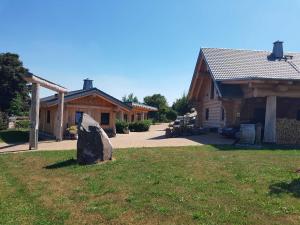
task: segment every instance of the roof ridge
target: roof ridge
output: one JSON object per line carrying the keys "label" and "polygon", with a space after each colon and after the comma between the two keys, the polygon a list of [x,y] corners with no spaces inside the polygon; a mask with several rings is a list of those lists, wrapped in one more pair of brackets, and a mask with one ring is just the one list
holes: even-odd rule
{"label": "roof ridge", "polygon": [[267,52],[269,53],[273,51],[265,50],[249,49],[232,48],[224,48],[208,47],[201,47],[201,49],[214,49],[225,50],[229,50],[242,51],[246,51],[261,52]]}
{"label": "roof ridge", "polygon": [[[259,52],[272,53],[272,51],[268,50],[263,50],[253,49],[249,49],[233,48],[226,48],[210,47],[201,47],[201,49],[211,49],[226,50],[242,51],[255,52]],[[287,54],[300,54],[300,52],[286,51],[286,52],[283,53]]]}

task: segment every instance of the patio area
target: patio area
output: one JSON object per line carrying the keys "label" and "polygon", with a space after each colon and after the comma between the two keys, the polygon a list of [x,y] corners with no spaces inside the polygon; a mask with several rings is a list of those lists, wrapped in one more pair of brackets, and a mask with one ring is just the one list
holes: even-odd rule
{"label": "patio area", "polygon": [[[148,132],[132,132],[129,134],[119,134],[114,138],[110,139],[114,148],[137,148],[146,147],[187,146],[194,146],[208,144],[232,144],[234,140],[222,137],[216,133],[212,133],[201,135],[184,137],[172,138],[165,138],[165,130],[168,126],[167,122],[162,124],[154,125],[153,124]],[[39,141],[39,150],[67,150],[76,149],[77,140],[66,140],[59,142],[52,140],[47,141]],[[0,143],[0,152],[7,152],[28,151],[28,143],[8,144],[4,143]]]}

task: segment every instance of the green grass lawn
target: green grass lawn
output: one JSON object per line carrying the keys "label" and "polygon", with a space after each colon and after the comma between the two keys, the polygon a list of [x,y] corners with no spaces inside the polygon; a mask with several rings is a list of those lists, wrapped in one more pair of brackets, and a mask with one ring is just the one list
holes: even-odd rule
{"label": "green grass lawn", "polygon": [[10,129],[8,130],[1,130],[0,133],[0,144],[1,142],[10,143],[14,143],[27,142],[29,139],[29,131],[25,129]]}
{"label": "green grass lawn", "polygon": [[114,153],[115,161],[102,164],[87,166],[78,166],[73,159],[76,152],[72,151],[32,152],[0,155],[0,224],[150,224],[286,224],[300,224],[300,176],[294,172],[300,165],[300,150],[244,150],[203,146],[201,147],[164,148],[149,148],[118,150]]}

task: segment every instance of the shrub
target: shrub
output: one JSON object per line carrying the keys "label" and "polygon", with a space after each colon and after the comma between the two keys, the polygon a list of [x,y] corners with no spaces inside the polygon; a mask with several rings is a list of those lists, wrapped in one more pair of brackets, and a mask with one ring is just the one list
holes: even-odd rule
{"label": "shrub", "polygon": [[8,128],[8,115],[5,113],[0,111],[0,130],[4,130]]}
{"label": "shrub", "polygon": [[30,126],[30,120],[18,120],[20,121],[16,121],[15,126],[15,128],[20,129],[28,129]]}
{"label": "shrub", "polygon": [[170,109],[166,112],[166,116],[167,120],[173,121],[176,120],[177,116],[177,112],[175,110],[171,109]]}
{"label": "shrub", "polygon": [[129,127],[129,126],[128,122],[124,121],[117,120],[116,123],[116,132],[118,133],[122,133],[120,134],[124,133],[128,133]]}
{"label": "shrub", "polygon": [[134,122],[129,124],[129,129],[130,131],[141,132],[148,131],[152,123],[152,121],[150,120],[143,120],[145,121],[140,121]]}

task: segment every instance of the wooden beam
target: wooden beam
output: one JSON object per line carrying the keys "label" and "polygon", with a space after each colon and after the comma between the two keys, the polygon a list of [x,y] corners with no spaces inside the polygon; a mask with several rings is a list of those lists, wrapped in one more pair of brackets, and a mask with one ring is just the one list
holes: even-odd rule
{"label": "wooden beam", "polygon": [[[289,90],[285,92],[281,92],[273,90],[267,90],[259,88],[254,88],[253,92],[253,96],[251,97],[265,97],[270,96],[287,97],[296,98],[300,98],[300,91],[296,90]],[[250,98],[250,95],[249,96]]]}
{"label": "wooden beam", "polygon": [[63,119],[64,103],[64,93],[59,93],[58,96],[58,107],[57,111],[56,128],[56,141],[62,141],[63,139]]}
{"label": "wooden beam", "polygon": [[201,89],[203,82],[203,80],[206,78],[202,77],[199,77],[200,81],[199,80],[200,84],[199,82],[197,93],[195,97],[196,100],[199,100],[199,97]]}
{"label": "wooden beam", "polygon": [[32,75],[28,76],[23,76],[23,77],[27,82],[31,83],[35,83],[40,84],[40,86],[47,88],[56,92],[67,92],[67,89],[61,86],[46,80],[40,77]]}
{"label": "wooden beam", "polygon": [[98,106],[91,105],[75,104],[68,103],[67,105],[66,103],[66,107],[69,108],[82,108],[97,109],[105,111],[111,111],[112,109],[112,107],[114,111],[117,111],[117,108],[113,107]]}
{"label": "wooden beam", "polygon": [[276,143],[276,108],[277,110],[276,104],[277,100],[276,96],[269,96],[267,97],[266,108],[265,122],[264,137],[264,142],[269,143]]}
{"label": "wooden beam", "polygon": [[30,128],[29,147],[30,150],[34,149],[38,149],[38,137],[39,119],[39,108],[40,102],[39,98],[40,84],[36,83],[33,83],[32,86],[31,108],[30,115],[31,124]]}

